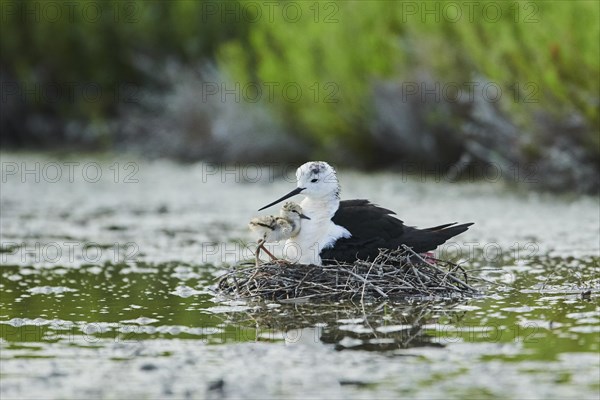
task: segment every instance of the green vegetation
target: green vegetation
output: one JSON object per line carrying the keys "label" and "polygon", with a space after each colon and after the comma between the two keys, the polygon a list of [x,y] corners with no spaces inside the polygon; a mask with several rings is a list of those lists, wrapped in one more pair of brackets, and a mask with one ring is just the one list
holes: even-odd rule
{"label": "green vegetation", "polygon": [[[501,88],[500,104],[524,128],[532,128],[534,111],[545,111],[559,119],[575,112],[584,115],[592,128],[585,140],[590,147],[598,152],[598,106],[600,87],[599,70],[600,5],[592,1],[504,2],[486,1],[449,7],[445,4],[381,1],[365,3],[352,1],[338,3],[328,11],[322,6],[320,23],[315,23],[314,5],[304,7],[303,19],[291,24],[279,13],[273,21],[262,20],[250,29],[250,49],[246,41],[230,41],[223,46],[219,54],[220,64],[243,82],[299,82],[304,93],[314,93],[311,85],[333,82],[340,87],[336,103],[304,96],[300,102],[291,102],[276,97],[274,104],[300,133],[306,135],[320,145],[327,145],[331,140],[342,139],[362,146],[366,145],[373,80],[410,78],[412,71],[421,70],[430,71],[442,83],[456,83],[460,86],[473,81],[476,76],[483,76],[494,84],[489,93],[490,98],[496,97],[495,88]],[[328,20],[327,13],[335,15]]]}
{"label": "green vegetation", "polygon": [[[28,89],[51,83],[60,85],[61,92],[57,103],[38,95],[25,96],[27,100],[39,107],[49,109],[63,117],[108,118],[114,113],[116,104],[114,94],[118,94],[119,85],[127,84],[146,85],[155,83],[152,77],[141,74],[136,64],[138,58],[158,59],[170,56],[176,57],[184,62],[212,56],[221,43],[229,39],[245,35],[245,25],[224,25],[213,21],[203,22],[202,13],[203,1],[147,2],[142,0],[130,1],[100,1],[86,0],[64,3],[54,2],[50,4],[34,0],[15,1],[1,0],[0,5],[2,12],[2,34],[0,38],[1,65]],[[81,93],[89,84],[96,85],[105,95],[97,96],[100,101],[83,101]],[[69,83],[73,89],[74,96],[81,101],[71,101],[62,89],[67,88]]]}
{"label": "green vegetation", "polygon": [[[367,136],[373,79],[395,76],[404,56],[399,48],[398,25],[393,16],[395,2],[378,2],[365,6],[356,2],[327,3],[323,4],[302,3],[302,17],[296,22],[290,23],[284,12],[275,13],[273,20],[261,19],[250,31],[250,48],[240,41],[232,41],[226,44],[219,53],[219,64],[235,78],[243,81],[242,85],[254,82],[266,85],[275,81],[281,85],[273,91],[274,96],[261,96],[282,114],[292,130],[315,144],[317,148],[326,148],[340,140],[352,149],[357,150],[368,146]],[[298,86],[301,95],[296,96],[297,90],[285,90],[286,85]]]}
{"label": "green vegetation", "polygon": [[[542,1],[506,2],[502,1],[454,2],[349,1],[260,3],[248,1],[79,1],[71,4],[0,0],[3,22],[0,40],[2,80],[11,79],[22,85],[27,108],[17,117],[24,119],[39,111],[63,121],[76,120],[105,127],[91,131],[103,137],[99,144],[114,145],[116,135],[105,123],[116,118],[122,105],[123,87],[133,86],[161,93],[169,91],[155,66],[171,62],[197,69],[200,64],[212,65],[231,82],[238,82],[248,103],[265,105],[288,133],[302,140],[312,152],[308,157],[319,157],[337,147],[362,157],[366,164],[378,156],[372,134],[377,84],[383,83],[430,82],[441,85],[442,102],[454,103],[469,90],[483,92],[485,82],[491,83],[484,95],[522,134],[518,141],[496,150],[500,153],[518,152],[523,158],[510,160],[515,163],[539,159],[559,135],[566,135],[569,145],[583,148],[587,161],[600,166],[599,112],[600,72],[600,4],[596,1]],[[442,125],[453,133],[465,118],[454,107],[450,113],[437,109],[426,111],[416,135],[422,135],[430,124]],[[57,83],[62,93],[57,100],[30,93]],[[104,93],[95,101],[86,100],[90,83]],[[579,121],[577,133],[562,132],[572,117]],[[74,87],[74,99],[64,93],[69,84]],[[457,134],[460,142],[471,140],[462,133]],[[11,101],[12,89],[4,91]]]}

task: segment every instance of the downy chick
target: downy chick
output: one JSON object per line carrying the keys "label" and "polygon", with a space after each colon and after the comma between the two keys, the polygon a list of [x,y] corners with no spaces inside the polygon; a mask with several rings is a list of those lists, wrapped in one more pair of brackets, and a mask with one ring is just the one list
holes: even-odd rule
{"label": "downy chick", "polygon": [[256,252],[256,262],[258,266],[260,250],[264,250],[274,261],[277,258],[264,247],[264,243],[269,242],[277,242],[288,239],[295,236],[299,233],[301,226],[301,219],[311,219],[302,213],[302,208],[296,202],[286,202],[281,209],[279,217],[271,215],[253,218],[248,225],[251,231],[258,235],[258,246]]}

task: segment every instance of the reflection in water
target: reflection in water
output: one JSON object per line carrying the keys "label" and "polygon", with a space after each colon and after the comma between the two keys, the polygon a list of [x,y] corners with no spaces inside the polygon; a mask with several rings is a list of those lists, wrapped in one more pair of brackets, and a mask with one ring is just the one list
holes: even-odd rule
{"label": "reflection in water", "polygon": [[282,339],[289,344],[299,342],[306,343],[319,341],[326,344],[333,344],[337,350],[352,349],[358,350],[381,351],[426,346],[443,347],[432,334],[422,328],[437,324],[444,318],[445,323],[457,324],[467,311],[457,311],[452,308],[461,303],[453,302],[419,302],[366,304],[364,308],[360,305],[348,301],[331,304],[286,304],[275,307],[259,307],[249,310],[222,314],[225,324],[252,327],[256,328],[256,337],[260,339]]}

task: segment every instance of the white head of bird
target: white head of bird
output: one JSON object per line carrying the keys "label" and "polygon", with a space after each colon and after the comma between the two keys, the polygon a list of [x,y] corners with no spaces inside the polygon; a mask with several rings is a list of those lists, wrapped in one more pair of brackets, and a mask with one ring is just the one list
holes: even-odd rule
{"label": "white head of bird", "polygon": [[[315,161],[305,163],[298,168],[296,172],[297,186],[294,190],[275,201],[259,209],[259,211],[272,206],[298,194],[306,195],[307,200],[330,203],[332,207],[327,207],[336,209],[339,202],[339,198],[340,188],[336,173],[333,167],[327,163],[322,161]],[[306,209],[306,200],[301,204],[303,209]]]}
{"label": "white head of bird", "polygon": [[334,196],[339,199],[340,188],[335,169],[326,162],[319,161],[317,162],[308,162],[299,167],[296,172],[297,184],[297,188],[300,189],[302,194],[308,197],[315,198],[325,198]]}

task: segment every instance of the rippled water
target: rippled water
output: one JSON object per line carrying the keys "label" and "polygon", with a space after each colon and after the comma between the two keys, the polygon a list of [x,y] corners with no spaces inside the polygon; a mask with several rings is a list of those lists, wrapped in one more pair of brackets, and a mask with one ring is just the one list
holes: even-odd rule
{"label": "rippled water", "polygon": [[[250,256],[246,223],[256,209],[291,189],[294,183],[281,179],[271,182],[273,168],[265,170],[257,183],[249,168],[216,169],[205,165],[181,166],[164,161],[146,162],[123,159],[50,160],[37,155],[2,155],[0,304],[1,398],[163,397],[168,398],[399,398],[488,398],[597,398],[600,394],[600,273],[598,199],[518,193],[491,182],[454,184],[408,179],[391,173],[371,175],[340,171],[344,198],[366,197],[395,210],[407,223],[424,226],[453,221],[472,221],[477,224],[458,241],[439,250],[439,255],[463,261],[466,268],[489,281],[480,297],[451,301],[385,303],[287,303],[249,302],[221,298],[211,289],[224,268]],[[56,180],[51,168],[60,168],[64,176]],[[96,180],[93,168],[103,174]]]}

